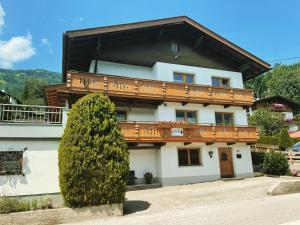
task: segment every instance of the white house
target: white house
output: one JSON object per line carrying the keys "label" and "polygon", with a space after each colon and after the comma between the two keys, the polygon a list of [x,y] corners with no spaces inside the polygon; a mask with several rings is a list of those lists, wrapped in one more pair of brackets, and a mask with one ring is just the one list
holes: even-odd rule
{"label": "white house", "polygon": [[137,178],[136,183],[144,183],[143,175],[147,172],[153,173],[156,182],[163,186],[211,181],[227,177],[252,177],[253,171],[249,145],[257,141],[256,127],[248,127],[246,109],[253,104],[253,91],[244,89],[243,82],[269,69],[270,65],[187,17],[172,18],[106,27],[69,31],[64,34],[62,84],[45,87],[45,98],[49,107],[1,105],[0,142],[0,186],[9,195],[32,195],[59,192],[57,159],[58,147],[67,119],[67,111],[77,99],[91,92],[100,92],[108,95],[115,104],[122,131],[129,147],[130,159],[130,168]]}

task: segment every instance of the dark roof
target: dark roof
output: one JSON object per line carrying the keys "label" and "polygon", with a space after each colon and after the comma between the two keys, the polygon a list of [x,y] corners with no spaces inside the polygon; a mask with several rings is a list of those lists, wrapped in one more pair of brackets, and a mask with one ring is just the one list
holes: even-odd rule
{"label": "dark roof", "polygon": [[[78,30],[66,31],[63,36],[63,62],[62,66],[63,82],[66,78],[66,71],[73,69],[78,70],[87,70],[91,60],[97,58],[97,49],[103,47],[105,50],[116,43],[124,43],[144,41],[151,39],[156,40],[161,34],[173,31],[179,33],[178,35],[185,35],[193,45],[197,45],[203,43],[205,47],[209,48],[208,52],[215,51],[227,60],[231,60],[229,64],[237,71],[242,71],[244,80],[250,79],[270,69],[270,65],[264,61],[238,46],[191,19],[185,16],[154,20],[132,23],[110,26]],[[148,62],[141,60],[148,57],[140,57],[137,57],[137,65],[150,66]],[[117,57],[111,60],[123,60]],[[154,65],[155,59],[152,59]]]}
{"label": "dark roof", "polygon": [[295,109],[300,109],[300,104],[297,103],[285,97],[278,95],[277,96],[273,96],[258,100],[257,100],[254,102],[252,107],[255,108],[256,108],[257,104],[260,103],[277,103],[284,104],[290,106],[292,109],[297,110]]}

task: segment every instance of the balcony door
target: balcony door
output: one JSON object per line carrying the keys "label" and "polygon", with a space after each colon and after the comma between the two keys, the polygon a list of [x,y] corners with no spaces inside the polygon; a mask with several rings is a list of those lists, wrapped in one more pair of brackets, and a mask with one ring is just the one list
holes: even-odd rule
{"label": "balcony door", "polygon": [[218,149],[219,154],[220,170],[221,178],[226,178],[233,177],[234,175],[233,165],[232,156],[232,152],[231,148],[225,147],[221,147],[219,148]]}

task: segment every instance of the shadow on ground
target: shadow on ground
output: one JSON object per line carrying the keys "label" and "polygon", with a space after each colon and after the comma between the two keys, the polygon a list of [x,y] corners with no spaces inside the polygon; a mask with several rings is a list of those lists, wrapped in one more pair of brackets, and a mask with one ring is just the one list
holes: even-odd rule
{"label": "shadow on ground", "polygon": [[146,210],[150,207],[150,203],[148,201],[134,200],[129,200],[124,203],[124,215]]}

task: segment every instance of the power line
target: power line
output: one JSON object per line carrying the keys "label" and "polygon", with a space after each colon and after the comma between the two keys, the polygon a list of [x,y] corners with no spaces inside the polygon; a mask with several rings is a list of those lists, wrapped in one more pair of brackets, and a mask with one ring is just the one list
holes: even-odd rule
{"label": "power line", "polygon": [[296,57],[291,57],[287,58],[277,59],[267,60],[267,62],[270,62],[283,61],[295,59],[300,59],[300,56],[294,56]]}

